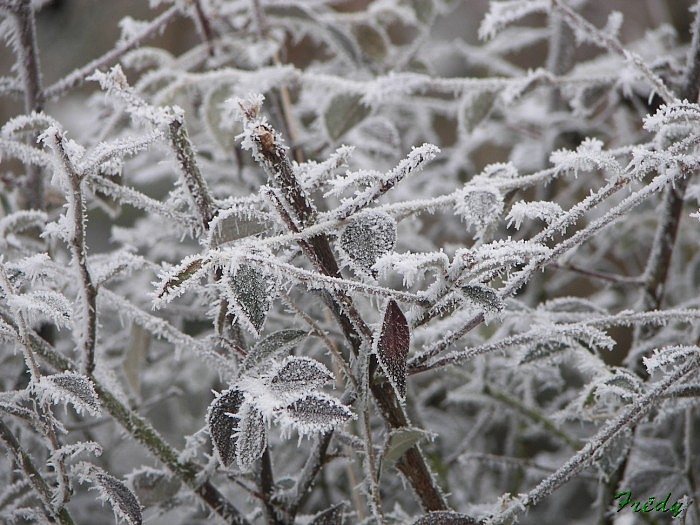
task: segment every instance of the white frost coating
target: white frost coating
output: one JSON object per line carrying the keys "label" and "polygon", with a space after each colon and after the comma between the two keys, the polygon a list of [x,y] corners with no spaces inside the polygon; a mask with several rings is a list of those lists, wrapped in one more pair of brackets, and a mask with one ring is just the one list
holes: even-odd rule
{"label": "white frost coating", "polygon": [[12,295],[6,298],[8,305],[18,313],[20,313],[30,322],[49,319],[58,327],[70,327],[73,314],[73,310],[71,304],[65,296],[58,292],[50,290],[36,290],[24,294]]}
{"label": "white frost coating", "polygon": [[553,202],[545,201],[528,202],[520,201],[513,204],[506,218],[508,221],[508,228],[512,225],[518,230],[525,219],[540,219],[549,224],[563,214],[563,211],[559,205]]}
{"label": "white frost coating", "polygon": [[576,176],[579,172],[586,171],[591,171],[597,169],[608,171],[614,176],[619,176],[622,172],[622,168],[613,155],[608,152],[603,150],[603,143],[597,139],[587,138],[573,151],[563,149],[553,152],[550,156],[550,161],[558,171],[573,172]]}
{"label": "white frost coating", "polygon": [[658,349],[654,349],[651,356],[642,358],[648,373],[651,375],[660,370],[671,365],[676,365],[681,361],[686,359],[694,354],[700,355],[700,347],[696,346],[668,346]]}
{"label": "white frost coating", "polygon": [[490,1],[490,8],[488,13],[484,17],[480,25],[478,32],[479,38],[482,40],[492,39],[496,34],[509,25],[533,13],[548,12],[550,8],[551,4],[549,0],[509,0],[498,2]]}
{"label": "white frost coating", "polygon": [[469,226],[474,228],[477,238],[481,238],[486,228],[491,224],[500,218],[503,208],[503,197],[497,187],[489,184],[483,183],[480,180],[475,183],[467,185],[457,193],[455,200],[454,210]]}

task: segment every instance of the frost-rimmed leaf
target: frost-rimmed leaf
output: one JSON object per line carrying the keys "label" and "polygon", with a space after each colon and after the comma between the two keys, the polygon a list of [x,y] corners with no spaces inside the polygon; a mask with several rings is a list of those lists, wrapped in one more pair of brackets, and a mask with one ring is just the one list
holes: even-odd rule
{"label": "frost-rimmed leaf", "polygon": [[58,292],[50,290],[37,290],[24,294],[12,295],[7,298],[7,302],[11,307],[20,310],[32,322],[36,320],[49,319],[58,327],[68,327],[73,313],[71,305],[67,298],[62,294]]}
{"label": "frost-rimmed leaf", "polygon": [[9,214],[0,220],[0,238],[5,238],[9,234],[27,230],[31,228],[44,226],[48,218],[45,212],[37,210],[20,210]]}
{"label": "frost-rimmed leaf", "polygon": [[240,368],[242,372],[250,370],[288,350],[308,336],[308,331],[304,330],[290,329],[285,329],[273,333],[266,337],[258,341],[252,349],[248,353],[241,363]]}
{"label": "frost-rimmed leaf", "polygon": [[18,335],[14,328],[0,319],[0,340],[12,340],[17,339]]}
{"label": "frost-rimmed leaf", "polygon": [[527,348],[519,360],[519,364],[525,364],[540,360],[547,359],[563,352],[571,348],[572,346],[572,341],[565,339],[560,340],[554,340],[538,341]]}
{"label": "frost-rimmed leaf", "polygon": [[334,398],[321,393],[316,393],[307,395],[296,400],[285,407],[280,418],[283,424],[291,425],[302,435],[328,432],[352,417],[350,409]]}
{"label": "frost-rimmed leaf", "polygon": [[480,284],[470,284],[461,287],[462,292],[468,301],[483,309],[486,313],[495,314],[503,310],[504,305],[495,290],[486,285]]}
{"label": "frost-rimmed leaf", "polygon": [[391,465],[395,463],[411,448],[424,439],[432,439],[432,434],[420,428],[405,427],[392,430],[389,434],[384,449],[384,453],[382,457],[383,463]]}
{"label": "frost-rimmed leaf", "polygon": [[267,433],[263,414],[254,406],[250,403],[246,403],[240,408],[235,457],[236,455],[236,462],[240,469],[245,472],[250,470],[255,462],[260,458],[267,444]]}
{"label": "frost-rimmed leaf", "polygon": [[676,366],[681,362],[693,355],[700,353],[700,347],[696,346],[686,346],[680,345],[678,346],[670,346],[659,349],[654,349],[653,354],[649,357],[644,357],[643,360],[644,365],[650,375],[659,370],[668,366]]}
{"label": "frost-rimmed leaf", "polygon": [[138,500],[131,490],[121,481],[107,473],[98,467],[86,463],[82,463],[76,467],[81,482],[87,481],[91,482],[100,494],[100,499],[109,503],[117,519],[122,519],[130,525],[142,525],[142,515],[141,506]]}
{"label": "frost-rimmed leaf", "polygon": [[141,467],[126,476],[128,484],[137,497],[140,503],[146,507],[159,504],[172,498],[178,493],[182,485],[181,480],[167,472],[149,467]]}
{"label": "frost-rimmed leaf", "polygon": [[314,515],[313,520],[309,525],[343,525],[344,521],[344,513],[345,503],[343,502],[337,504]]}
{"label": "frost-rimmed leaf", "polygon": [[383,212],[369,211],[356,216],[344,229],[340,237],[340,247],[352,262],[353,267],[363,273],[371,273],[373,266],[379,258],[393,250],[396,242],[396,222],[392,217]]}
{"label": "frost-rimmed leaf", "polygon": [[423,516],[411,524],[414,525],[479,525],[480,522],[468,515],[450,511],[433,511]]}
{"label": "frost-rimmed leaf", "polygon": [[497,98],[497,92],[489,91],[471,91],[464,95],[460,104],[459,119],[460,126],[465,133],[472,133],[476,128],[490,113]]}
{"label": "frost-rimmed leaf", "polygon": [[271,219],[266,215],[256,211],[247,209],[243,210],[236,208],[220,211],[217,216],[212,219],[209,226],[209,234],[207,245],[210,249],[219,247],[225,244],[247,237],[260,234],[268,230],[271,226]]}
{"label": "frost-rimmed leaf", "polygon": [[155,294],[154,307],[161,307],[184,293],[190,287],[206,274],[208,269],[205,258],[199,255],[192,255],[183,259],[181,263],[167,271],[160,274],[160,283],[153,283],[157,285],[157,290]]}
{"label": "frost-rimmed leaf", "polygon": [[230,294],[229,308],[254,336],[258,337],[263,326],[272,302],[275,283],[270,277],[254,266],[242,264],[235,269],[233,275],[227,276],[227,282]]}
{"label": "frost-rimmed leaf", "polygon": [[214,447],[214,449],[222,465],[226,467],[230,466],[236,458],[236,434],[238,426],[238,418],[234,417],[238,412],[244,401],[244,394],[239,390],[234,388],[221,392],[210,405],[207,415],[207,420],[208,428]]}
{"label": "frost-rimmed leaf", "polygon": [[380,333],[376,345],[376,352],[380,363],[394,389],[401,399],[405,399],[406,389],[407,358],[410,342],[410,335],[408,323],[398,304],[393,300],[389,300],[386,308]]}
{"label": "frost-rimmed leaf", "polygon": [[369,115],[371,109],[362,103],[362,95],[357,94],[341,93],[334,96],[329,102],[323,116],[325,126],[329,136],[333,141],[339,138]]}
{"label": "frost-rimmed leaf", "polygon": [[70,371],[41,377],[34,387],[38,390],[42,399],[47,399],[54,403],[59,403],[70,402],[79,414],[86,412],[93,416],[99,416],[101,412],[98,397],[93,384],[89,378],[77,372]]}
{"label": "frost-rimmed leaf", "polygon": [[271,385],[273,389],[282,393],[299,393],[310,390],[317,389],[333,380],[333,376],[329,370],[320,362],[307,357],[288,356],[271,379]]}
{"label": "frost-rimmed leaf", "polygon": [[484,229],[493,222],[498,219],[502,212],[504,207],[503,198],[499,190],[494,186],[480,183],[467,185],[461,190],[457,192],[454,209],[457,214],[470,226],[474,227],[479,238],[482,234]]}

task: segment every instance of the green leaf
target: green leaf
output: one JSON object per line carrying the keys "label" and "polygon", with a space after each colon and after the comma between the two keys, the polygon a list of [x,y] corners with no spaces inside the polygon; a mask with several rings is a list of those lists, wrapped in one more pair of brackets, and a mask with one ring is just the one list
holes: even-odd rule
{"label": "green leaf", "polygon": [[389,435],[384,448],[383,461],[386,464],[393,465],[410,449],[421,441],[427,439],[433,438],[430,433],[424,430],[416,428],[406,427],[391,431]]}
{"label": "green leaf", "polygon": [[352,32],[356,38],[362,52],[368,59],[374,62],[380,62],[386,57],[387,49],[387,42],[385,36],[381,30],[369,24],[363,23],[359,23],[352,26]]}
{"label": "green leaf", "polygon": [[333,97],[323,113],[324,122],[330,138],[334,141],[338,139],[368,116],[370,112],[370,108],[361,103],[361,95],[343,93]]}

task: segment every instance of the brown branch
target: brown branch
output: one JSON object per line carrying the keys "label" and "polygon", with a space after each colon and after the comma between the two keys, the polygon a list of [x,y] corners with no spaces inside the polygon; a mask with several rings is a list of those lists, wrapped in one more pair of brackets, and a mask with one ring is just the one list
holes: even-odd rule
{"label": "brown branch", "polygon": [[[274,184],[279,187],[290,208],[294,211],[300,228],[314,224],[316,217],[316,209],[294,175],[291,163],[274,130],[268,125],[262,124],[253,130],[252,136],[261,157],[261,164]],[[415,445],[397,462],[397,467],[408,479],[426,510],[446,510],[448,507],[443,495],[432,476],[426,460],[419,448]],[[363,344],[371,344],[372,333],[354,307],[351,299],[347,294],[340,292],[324,295],[331,310],[356,355],[360,355],[360,349]],[[409,421],[395,393],[388,382],[371,381],[370,387],[385,420],[391,428],[399,428],[409,426]],[[320,234],[309,239],[306,246],[302,246],[302,250],[314,252],[311,259],[321,274],[333,277],[340,277],[340,271],[327,236]],[[372,356],[370,371],[377,368],[376,357]]]}
{"label": "brown branch", "polygon": [[[691,173],[685,173],[684,177],[667,184],[662,204],[661,219],[657,227],[653,243],[644,273],[644,284],[639,308],[644,311],[656,310],[660,308],[663,302],[669,270],[684,206],[685,193],[691,177]],[[692,102],[697,102],[700,88],[700,11],[696,11],[695,17],[692,25],[692,39],[687,59],[686,69],[683,84],[680,88],[681,96]],[[657,332],[654,327],[647,326],[639,329],[635,335],[635,341],[642,341]]]}

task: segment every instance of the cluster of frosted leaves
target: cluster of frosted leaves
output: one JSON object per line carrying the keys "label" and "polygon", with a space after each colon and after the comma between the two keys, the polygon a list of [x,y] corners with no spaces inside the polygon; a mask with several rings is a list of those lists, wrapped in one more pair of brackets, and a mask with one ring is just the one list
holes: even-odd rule
{"label": "cluster of frosted leaves", "polygon": [[51,375],[43,376],[35,383],[33,387],[37,392],[42,400],[48,400],[55,404],[62,403],[70,403],[78,413],[87,413],[94,416],[99,416],[101,412],[98,397],[93,384],[89,378],[77,372],[63,372]]}
{"label": "cluster of frosted leaves", "polygon": [[251,333],[257,337],[260,333],[272,303],[275,286],[274,280],[259,269],[250,265],[242,264],[227,275],[225,284],[227,288],[226,293],[229,304],[229,312],[235,315]]}
{"label": "cluster of frosted leaves", "polygon": [[87,463],[81,463],[75,468],[78,472],[81,482],[87,481],[93,484],[100,494],[100,499],[109,503],[112,508],[117,519],[123,520],[130,525],[142,525],[142,512],[140,503],[134,494],[123,482],[107,473],[100,468]]}
{"label": "cluster of frosted leaves", "polygon": [[386,213],[374,211],[369,211],[354,217],[341,233],[339,245],[343,253],[347,258],[351,267],[359,273],[365,275],[374,273],[373,266],[380,258],[393,250],[396,242],[396,221]]}
{"label": "cluster of frosted leaves", "polygon": [[[301,436],[330,431],[352,417],[351,410],[336,399],[317,390],[333,381],[333,376],[323,364],[308,357],[288,356],[282,360],[274,359],[282,347],[285,351],[293,341],[299,340],[299,333],[278,334],[274,340],[263,340],[256,362],[247,364],[234,387],[221,393],[210,406],[207,417],[209,430],[217,456],[224,467],[229,467],[234,461],[242,471],[248,471],[262,454],[267,444],[267,430],[269,422],[274,421],[281,425],[283,431],[296,430]],[[263,352],[268,355],[261,358]]]}

